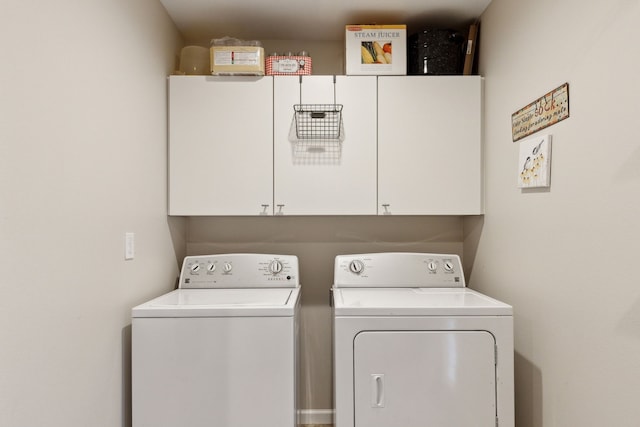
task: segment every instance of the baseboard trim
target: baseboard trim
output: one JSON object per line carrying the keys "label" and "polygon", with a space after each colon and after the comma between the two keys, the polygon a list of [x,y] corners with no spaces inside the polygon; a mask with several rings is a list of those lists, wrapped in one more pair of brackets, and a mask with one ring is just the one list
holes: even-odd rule
{"label": "baseboard trim", "polygon": [[303,425],[308,424],[314,425],[312,424],[328,425],[333,424],[334,410],[330,409],[304,409],[298,411],[298,423]]}

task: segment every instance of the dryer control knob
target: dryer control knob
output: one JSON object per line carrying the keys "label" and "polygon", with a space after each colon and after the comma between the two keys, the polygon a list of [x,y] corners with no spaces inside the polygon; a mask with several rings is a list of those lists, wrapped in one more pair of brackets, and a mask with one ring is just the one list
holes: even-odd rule
{"label": "dryer control knob", "polygon": [[364,263],[360,260],[352,260],[349,265],[349,269],[352,273],[356,274],[360,274],[363,272],[364,268]]}
{"label": "dryer control knob", "polygon": [[207,264],[207,268],[206,266],[208,272],[214,272],[216,268],[216,266],[215,264],[210,262],[210,263]]}
{"label": "dryer control knob", "polygon": [[269,271],[273,274],[275,275],[281,273],[283,269],[283,267],[282,263],[278,260],[273,260],[269,265]]}
{"label": "dryer control knob", "polygon": [[230,273],[232,271],[233,267],[231,263],[227,262],[225,262],[223,266],[223,271],[226,273]]}
{"label": "dryer control knob", "polygon": [[190,266],[190,269],[191,273],[197,273],[200,269],[200,264],[196,262]]}

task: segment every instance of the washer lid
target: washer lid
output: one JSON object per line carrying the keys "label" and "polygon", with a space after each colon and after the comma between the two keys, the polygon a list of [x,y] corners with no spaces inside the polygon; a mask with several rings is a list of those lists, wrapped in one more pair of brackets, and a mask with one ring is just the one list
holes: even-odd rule
{"label": "washer lid", "polygon": [[278,317],[293,316],[299,297],[299,289],[276,288],[266,289],[178,289],[149,301],[132,309],[132,317],[160,317],[164,318],[183,317]]}
{"label": "washer lid", "polygon": [[333,292],[334,310],[336,316],[423,316],[427,315],[436,316],[467,316],[492,315],[511,316],[513,311],[511,306],[467,288],[334,288]]}

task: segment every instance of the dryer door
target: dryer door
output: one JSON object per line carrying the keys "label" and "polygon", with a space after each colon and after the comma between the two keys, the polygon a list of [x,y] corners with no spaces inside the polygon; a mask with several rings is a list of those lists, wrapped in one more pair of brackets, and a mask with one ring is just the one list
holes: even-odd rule
{"label": "dryer door", "polygon": [[496,376],[495,343],[493,335],[484,331],[371,331],[357,334],[354,344],[354,401],[355,427],[387,427],[391,426],[414,427],[494,427],[496,423]]}

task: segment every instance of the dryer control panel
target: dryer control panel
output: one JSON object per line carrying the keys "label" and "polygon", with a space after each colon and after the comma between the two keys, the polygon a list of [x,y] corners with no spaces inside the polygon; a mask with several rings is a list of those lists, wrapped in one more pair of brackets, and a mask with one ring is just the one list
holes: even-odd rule
{"label": "dryer control panel", "polygon": [[290,255],[253,254],[219,254],[215,255],[188,256],[184,259],[179,280],[179,288],[198,288],[202,289],[211,288],[294,288],[299,286],[299,280],[298,257]]}
{"label": "dryer control panel", "polygon": [[365,254],[340,255],[335,258],[334,283],[335,288],[344,287],[398,287],[441,288],[466,287],[460,257],[455,254],[407,253],[371,253]]}

